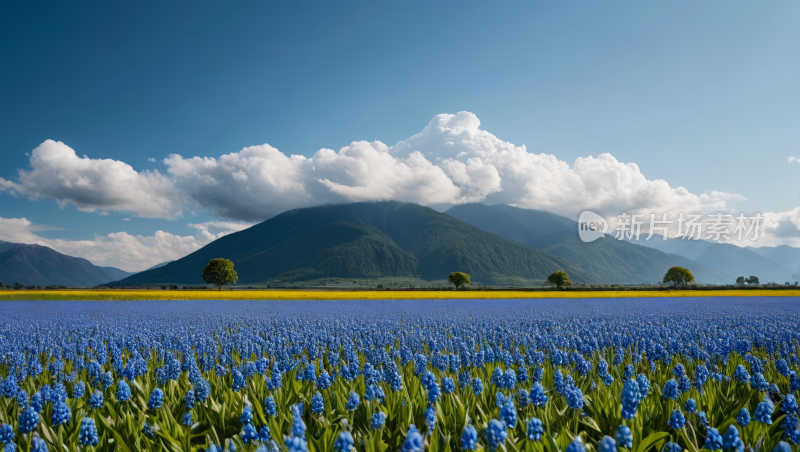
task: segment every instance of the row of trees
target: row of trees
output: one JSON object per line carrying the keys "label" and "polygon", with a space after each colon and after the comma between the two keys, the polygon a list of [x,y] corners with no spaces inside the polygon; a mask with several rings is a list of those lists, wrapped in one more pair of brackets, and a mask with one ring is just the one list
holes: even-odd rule
{"label": "row of trees", "polygon": [[[673,285],[671,286],[685,285],[695,281],[693,274],[686,268],[675,266],[668,270],[663,279],[663,284]],[[572,286],[569,275],[565,271],[557,270],[548,276],[546,283],[559,289]],[[456,286],[456,289],[464,285],[471,285],[470,275],[462,272],[453,272],[448,276],[448,281]],[[758,280],[755,276],[750,278],[755,278],[756,284]]]}
{"label": "row of trees", "polygon": [[[217,258],[210,261],[203,270],[202,277],[204,281],[217,287],[221,290],[222,285],[235,284],[238,280],[238,275],[234,268],[233,262],[227,259]],[[663,279],[663,284],[675,286],[690,284],[695,281],[693,274],[686,268],[674,266],[667,271]],[[565,271],[557,270],[547,277],[547,284],[561,289],[572,285],[569,275]],[[471,276],[463,272],[452,272],[448,278],[448,282],[453,284],[458,289],[466,285],[471,285]],[[736,279],[736,284],[759,284],[759,278],[753,275],[747,278],[741,276]]]}
{"label": "row of trees", "polygon": [[743,277],[744,276],[739,276],[736,280],[736,284],[740,285],[749,284],[760,284],[759,278],[756,276],[751,276],[747,278]]}

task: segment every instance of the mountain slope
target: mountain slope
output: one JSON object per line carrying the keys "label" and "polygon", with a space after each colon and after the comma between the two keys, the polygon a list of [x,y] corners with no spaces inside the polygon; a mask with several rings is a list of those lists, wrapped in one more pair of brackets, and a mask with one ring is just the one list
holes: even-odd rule
{"label": "mountain slope", "polygon": [[416,204],[388,201],[373,203],[359,203],[292,210],[245,230],[222,237],[190,255],[159,268],[145,271],[115,283],[121,285],[170,283],[193,284],[202,283],[201,271],[210,259],[221,257],[233,260],[241,284],[252,284],[277,279],[285,281],[330,277],[418,276],[428,280],[444,280],[451,271],[463,271],[473,275],[473,280],[488,284],[506,277],[542,280],[557,269],[568,271],[575,281],[593,281],[594,277],[561,258],[486,232],[446,215]]}
{"label": "mountain slope", "polygon": [[137,272],[129,272],[113,267],[99,267],[108,275],[108,279],[104,282],[119,280],[135,274]]}
{"label": "mountain slope", "polygon": [[665,241],[661,240],[640,241],[636,242],[644,246],[651,247],[669,253],[680,255],[720,272],[736,277],[741,276],[757,276],[762,283],[773,282],[783,283],[796,280],[793,276],[797,272],[749,249],[726,243],[717,243],[700,240],[684,240],[672,238]]}
{"label": "mountain slope", "polygon": [[644,282],[659,283],[668,269],[673,266],[680,266],[690,269],[699,283],[716,284],[734,283],[731,277],[706,267],[681,256],[667,254],[657,250],[606,237],[591,243],[584,243],[579,239],[577,223],[573,220],[547,212],[502,205],[465,204],[452,207],[446,213],[476,227],[564,258],[591,274],[604,283],[637,284]]}
{"label": "mountain slope", "polygon": [[155,265],[147,269],[148,270],[150,270],[162,267],[173,261],[167,261]]}
{"label": "mountain slope", "polygon": [[2,253],[10,249],[16,248],[19,244],[10,242],[0,241],[0,253]]}
{"label": "mountain slope", "polygon": [[23,285],[45,286],[50,285],[77,286],[96,286],[115,279],[108,275],[113,272],[129,273],[112,267],[106,269],[94,265],[85,259],[64,255],[42,245],[12,244],[4,241],[0,246],[0,264],[0,281],[7,284],[19,283]]}
{"label": "mountain slope", "polygon": [[800,248],[797,248],[786,245],[779,245],[781,246],[769,247],[762,247],[758,248],[752,247],[745,247],[748,249],[787,268],[794,271],[793,278],[796,280],[800,279]]}

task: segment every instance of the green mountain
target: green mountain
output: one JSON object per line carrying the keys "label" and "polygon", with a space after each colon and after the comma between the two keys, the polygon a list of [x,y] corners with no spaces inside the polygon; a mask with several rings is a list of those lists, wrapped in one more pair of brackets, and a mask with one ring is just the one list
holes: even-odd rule
{"label": "green mountain", "polygon": [[113,267],[98,267],[85,259],[64,255],[46,246],[0,242],[0,280],[5,284],[19,283],[26,286],[43,286],[54,285],[82,287],[99,285],[133,274]]}
{"label": "green mountain", "polygon": [[202,284],[201,273],[204,266],[213,258],[226,258],[233,261],[241,284],[256,284],[272,280],[293,281],[326,277],[369,278],[388,276],[417,276],[427,280],[441,280],[454,271],[463,271],[472,275],[473,280],[486,284],[496,284],[511,278],[542,281],[555,270],[566,270],[576,282],[592,282],[597,279],[564,259],[478,229],[450,216],[416,204],[387,201],[315,207],[289,211],[247,229],[220,238],[191,254],[162,267],[145,271],[119,281],[114,285],[151,284]]}
{"label": "green mountain", "polygon": [[446,213],[476,227],[503,237],[564,258],[604,283],[630,284],[659,283],[670,266],[688,267],[698,282],[708,284],[732,284],[735,279],[684,257],[614,239],[608,236],[590,243],[584,243],[579,239],[577,222],[568,218],[542,211],[518,208],[506,205],[463,204],[452,207]]}

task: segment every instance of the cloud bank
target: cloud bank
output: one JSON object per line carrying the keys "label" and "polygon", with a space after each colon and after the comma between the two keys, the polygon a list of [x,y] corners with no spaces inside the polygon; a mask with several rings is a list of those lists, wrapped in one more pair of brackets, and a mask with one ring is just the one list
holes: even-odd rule
{"label": "cloud bank", "polygon": [[179,259],[220,237],[247,228],[251,224],[232,222],[212,222],[190,225],[199,231],[195,236],[181,236],[158,230],[151,236],[132,235],[125,232],[119,232],[101,236],[95,236],[93,240],[75,240],[51,239],[40,236],[38,232],[48,230],[59,229],[49,226],[35,224],[24,218],[0,218],[0,240],[16,243],[37,244],[49,247],[66,255],[85,258],[96,265],[117,267],[127,271],[140,271],[162,262]]}
{"label": "cloud bank", "polygon": [[30,158],[31,170],[19,170],[17,183],[0,178],[0,190],[31,199],[48,198],[55,199],[62,208],[71,205],[80,211],[91,212],[123,211],[132,212],[141,217],[175,219],[181,216],[180,198],[174,187],[171,179],[157,171],[136,172],[130,165],[120,161],[109,159],[91,159],[85,156],[79,157],[73,149],[61,142],[47,140],[32,151]]}
{"label": "cloud bank", "polygon": [[479,120],[472,112],[436,115],[421,132],[392,146],[379,142],[355,142],[338,150],[321,149],[312,156],[288,155],[267,144],[249,147],[220,157],[170,155],[163,162],[166,172],[148,170],[137,172],[128,164],[117,160],[80,157],[66,144],[49,140],[34,149],[30,158],[31,170],[20,170],[17,181],[0,179],[0,190],[33,199],[50,198],[57,200],[62,207],[70,205],[87,212],[124,211],[143,217],[177,219],[188,205],[198,205],[222,218],[243,221],[259,221],[290,209],[330,203],[392,199],[426,204],[457,204],[469,202],[505,203],[528,208],[543,209],[573,217],[581,207],[591,207],[611,212],[637,210],[697,210],[724,209],[727,201],[743,198],[739,195],[720,192],[692,193],[682,187],[671,187],[667,181],[646,178],[635,163],[620,162],[610,154],[580,158],[571,165],[550,154],[529,152],[524,145],[517,146],[481,129]]}
{"label": "cloud bank", "polygon": [[[525,146],[504,141],[480,127],[480,120],[470,112],[435,115],[420,132],[391,146],[380,142],[356,141],[338,150],[323,148],[309,157],[286,154],[266,143],[217,157],[171,154],[161,162],[166,169],[138,171],[123,161],[82,157],[64,143],[47,140],[31,152],[29,169],[19,170],[16,180],[0,179],[0,192],[31,199],[51,198],[63,207],[72,206],[81,211],[105,213],[111,211],[129,212],[139,217],[178,219],[185,209],[204,208],[226,222],[236,224],[251,224],[290,209],[324,204],[393,199],[423,204],[500,203],[549,211],[573,218],[584,208],[593,208],[612,216],[620,212],[708,212],[729,210],[728,202],[745,199],[740,195],[716,191],[694,193],[660,179],[648,179],[635,163],[618,161],[612,154],[583,157],[569,163],[551,154],[530,152]],[[160,231],[149,237],[113,234],[82,242],[82,251],[65,243],[50,241],[58,251],[66,250],[109,266],[121,248],[129,257],[118,265],[146,262],[144,256],[151,252],[153,264],[189,253],[225,231],[206,223],[191,226],[198,230],[196,236],[180,237]],[[800,225],[797,209],[789,212],[765,213],[766,243],[786,243],[797,237]],[[800,162],[796,157],[789,157],[789,162]]]}

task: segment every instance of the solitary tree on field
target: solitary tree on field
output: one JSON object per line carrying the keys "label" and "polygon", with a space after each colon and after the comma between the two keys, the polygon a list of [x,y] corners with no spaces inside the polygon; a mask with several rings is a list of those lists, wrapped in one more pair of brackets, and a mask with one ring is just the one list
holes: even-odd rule
{"label": "solitary tree on field", "polygon": [[548,284],[553,285],[560,289],[564,287],[568,287],[572,285],[571,281],[568,274],[564,271],[558,270],[549,275],[547,279]]}
{"label": "solitary tree on field", "polygon": [[743,285],[745,282],[745,278],[743,276],[739,276],[736,280],[736,284],[739,285]]}
{"label": "solitary tree on field", "polygon": [[756,276],[751,276],[745,280],[749,284],[756,284],[756,285],[760,284],[759,278]]}
{"label": "solitary tree on field", "polygon": [[669,269],[665,275],[663,281],[664,284],[671,284],[675,286],[687,284],[695,281],[695,279],[693,275],[688,269],[681,267],[676,266]]}
{"label": "solitary tree on field", "polygon": [[454,284],[457,290],[460,286],[467,285],[471,285],[470,275],[462,272],[452,272],[448,278],[448,282]]}
{"label": "solitary tree on field", "polygon": [[207,283],[218,287],[221,292],[222,285],[234,284],[237,282],[238,278],[237,272],[235,271],[233,262],[229,260],[221,258],[211,259],[203,270],[202,275],[203,280]]}

